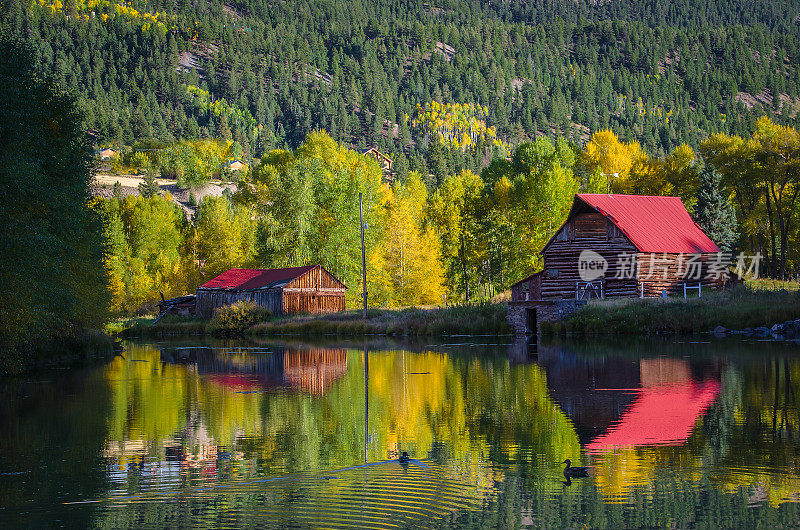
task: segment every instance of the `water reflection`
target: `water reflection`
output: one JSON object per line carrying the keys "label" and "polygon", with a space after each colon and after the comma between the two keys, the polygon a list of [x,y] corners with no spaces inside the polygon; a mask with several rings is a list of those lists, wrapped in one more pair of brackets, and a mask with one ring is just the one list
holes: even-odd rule
{"label": "water reflection", "polygon": [[[707,519],[718,525],[794,520],[800,488],[798,389],[800,364],[789,345],[733,343],[696,344],[664,341],[626,344],[575,343],[532,346],[523,342],[505,345],[468,340],[439,344],[168,344],[128,344],[125,353],[102,368],[55,376],[44,392],[33,380],[13,380],[4,385],[0,421],[0,521],[64,521],[110,527],[195,525],[352,526],[519,526],[589,525],[594,526],[685,526],[710,516],[699,511],[724,507],[735,520]],[[565,483],[559,461],[592,466],[590,477]],[[423,465],[398,463],[396,457],[406,450]],[[53,411],[67,413],[68,426]]]}

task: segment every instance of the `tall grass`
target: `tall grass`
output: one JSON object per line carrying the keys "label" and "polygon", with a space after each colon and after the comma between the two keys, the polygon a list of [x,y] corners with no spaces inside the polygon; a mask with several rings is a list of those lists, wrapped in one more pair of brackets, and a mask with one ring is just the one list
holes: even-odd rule
{"label": "tall grass", "polygon": [[511,332],[506,322],[507,306],[502,303],[486,303],[458,305],[439,308],[369,309],[366,320],[362,319],[362,311],[350,311],[318,315],[300,315],[285,317],[270,317],[265,313],[252,320],[248,311],[227,311],[224,319],[216,317],[210,321],[194,318],[167,316],[153,326],[153,319],[137,319],[117,333],[125,337],[182,334],[228,334],[316,336],[332,335],[343,337],[355,337],[367,335],[418,336],[496,334],[505,334]]}
{"label": "tall grass", "polygon": [[428,309],[420,308],[369,310],[366,321],[362,319],[362,312],[354,311],[326,315],[286,318],[255,325],[247,332],[256,335],[318,335],[359,336],[373,334],[395,336],[430,336],[463,334],[467,335],[486,334],[502,334],[510,332],[506,319],[507,308],[505,304],[488,302],[479,304],[469,304]]}
{"label": "tall grass", "polygon": [[739,287],[725,291],[704,293],[702,298],[682,299],[651,299],[630,301],[626,304],[589,304],[562,322],[541,326],[544,335],[563,334],[591,335],[676,333],[689,334],[712,331],[717,325],[739,330],[749,327],[765,326],[770,327],[774,324],[800,318],[800,293],[788,291],[755,290],[747,287]]}

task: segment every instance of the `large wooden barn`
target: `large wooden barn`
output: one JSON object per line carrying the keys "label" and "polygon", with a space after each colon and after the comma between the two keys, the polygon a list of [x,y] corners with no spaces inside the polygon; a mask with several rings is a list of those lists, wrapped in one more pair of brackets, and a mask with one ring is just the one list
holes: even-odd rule
{"label": "large wooden barn", "polygon": [[231,269],[210,280],[198,288],[196,297],[197,313],[206,317],[212,316],[216,308],[230,305],[239,301],[251,301],[270,310],[274,315],[281,315],[297,313],[314,313],[344,311],[345,307],[345,294],[346,286],[329,272],[319,265],[301,267],[274,269]]}
{"label": "large wooden barn", "polygon": [[[542,249],[543,270],[523,279],[512,286],[512,305],[536,302],[552,302],[538,304],[539,313],[548,312],[556,301],[585,301],[592,298],[639,297],[661,296],[665,291],[669,294],[683,294],[686,288],[696,292],[700,289],[721,287],[725,281],[726,267],[720,263],[720,250],[692,219],[679,197],[642,196],[611,194],[577,194],[567,219]],[[563,314],[568,304],[561,303],[557,312]]]}

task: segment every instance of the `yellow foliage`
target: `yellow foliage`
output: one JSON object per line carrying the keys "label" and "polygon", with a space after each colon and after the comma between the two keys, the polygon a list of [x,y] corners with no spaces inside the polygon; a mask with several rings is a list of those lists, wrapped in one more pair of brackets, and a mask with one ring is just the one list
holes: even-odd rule
{"label": "yellow foliage", "polygon": [[598,172],[603,175],[613,191],[620,191],[630,185],[625,182],[629,177],[633,168],[638,164],[641,166],[647,163],[647,156],[642,150],[639,142],[622,143],[611,130],[602,130],[594,133],[591,139],[586,145],[581,157],[583,163],[590,173]]}
{"label": "yellow foliage", "polygon": [[371,253],[370,262],[373,300],[388,307],[441,304],[444,292],[444,272],[440,259],[441,255],[440,242],[430,227],[426,227],[426,211],[427,191],[418,174],[412,171],[405,185],[397,183],[387,194],[384,206],[385,237],[381,244]]}

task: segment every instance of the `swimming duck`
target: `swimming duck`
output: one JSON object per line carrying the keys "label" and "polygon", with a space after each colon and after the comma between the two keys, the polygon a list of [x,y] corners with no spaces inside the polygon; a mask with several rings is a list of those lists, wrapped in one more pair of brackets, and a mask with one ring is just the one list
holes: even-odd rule
{"label": "swimming duck", "polygon": [[588,467],[571,467],[571,463],[570,459],[566,459],[563,463],[567,465],[566,466],[563,473],[566,478],[573,478],[588,477]]}
{"label": "swimming duck", "polygon": [[404,451],[400,457],[399,458],[399,462],[402,463],[408,463],[410,460],[410,458],[407,452]]}

